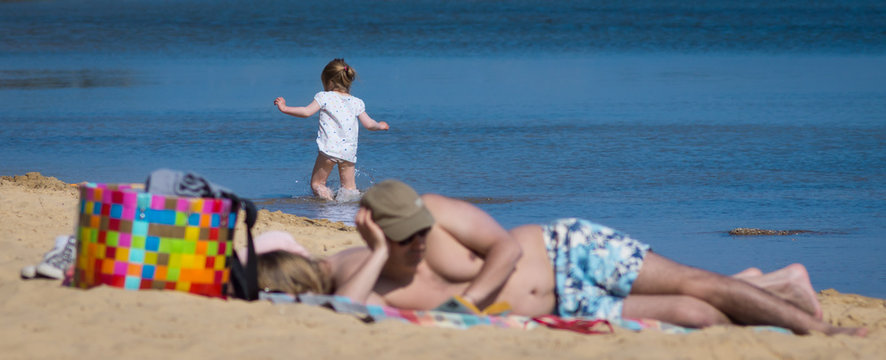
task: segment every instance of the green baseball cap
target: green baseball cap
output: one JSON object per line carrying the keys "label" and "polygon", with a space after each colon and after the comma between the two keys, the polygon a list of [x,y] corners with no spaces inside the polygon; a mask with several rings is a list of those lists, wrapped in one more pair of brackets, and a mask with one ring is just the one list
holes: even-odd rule
{"label": "green baseball cap", "polygon": [[369,208],[372,212],[372,220],[381,227],[386,236],[393,241],[399,242],[407,240],[415,233],[428,228],[434,224],[434,218],[424,204],[420,196],[409,185],[397,180],[390,179],[381,182],[367,190],[360,201],[360,205]]}

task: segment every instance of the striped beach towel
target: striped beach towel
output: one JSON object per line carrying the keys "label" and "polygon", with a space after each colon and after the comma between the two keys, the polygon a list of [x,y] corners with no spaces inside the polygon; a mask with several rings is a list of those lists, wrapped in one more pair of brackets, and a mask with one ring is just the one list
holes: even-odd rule
{"label": "striped beach towel", "polygon": [[[352,302],[349,298],[339,296],[308,294],[295,295],[283,293],[260,292],[260,298],[276,304],[299,303],[330,308],[339,313],[352,315],[368,323],[390,320],[407,322],[423,326],[464,329],[480,325],[528,330],[543,326],[589,334],[610,333],[616,328],[632,331],[652,330],[675,334],[687,333],[697,330],[650,319],[629,319],[625,318],[612,320],[592,319],[565,319],[550,315],[539,317],[531,317],[516,315],[476,315],[430,310],[408,310],[378,305],[365,305]],[[757,327],[762,330],[770,330],[780,332],[790,332],[784,329],[771,327]]]}

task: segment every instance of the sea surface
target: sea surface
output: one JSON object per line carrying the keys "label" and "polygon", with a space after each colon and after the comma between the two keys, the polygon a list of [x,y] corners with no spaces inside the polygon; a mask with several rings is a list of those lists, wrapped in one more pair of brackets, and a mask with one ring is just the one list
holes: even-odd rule
{"label": "sea surface", "polygon": [[[0,176],[36,171],[69,182],[141,182],[156,168],[194,171],[271,210],[352,223],[357,204],[319,201],[310,195],[309,179],[316,152],[317,119],[283,116],[271,103],[280,95],[291,105],[307,105],[321,88],[319,72],[332,58],[345,58],[360,74],[351,92],[365,101],[368,114],[391,125],[390,132],[360,132],[356,180],[361,191],[386,178],[399,178],[422,192],[432,192],[471,201],[508,227],[566,217],[586,218],[622,230],[677,261],[727,274],[752,266],[768,271],[799,261],[809,268],[814,287],[886,298],[886,1],[509,1],[0,1]],[[735,227],[812,231],[801,235],[738,237],[726,234]]]}

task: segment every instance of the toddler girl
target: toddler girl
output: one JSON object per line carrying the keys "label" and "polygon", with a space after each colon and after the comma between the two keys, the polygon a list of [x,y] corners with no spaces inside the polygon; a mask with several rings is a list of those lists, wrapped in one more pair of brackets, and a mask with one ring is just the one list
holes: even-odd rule
{"label": "toddler girl", "polygon": [[334,59],[326,65],[321,74],[321,80],[325,91],[317,93],[309,105],[302,107],[288,107],[283,97],[276,98],[274,103],[282,113],[304,118],[311,116],[319,111],[319,128],[316,142],[319,149],[311,177],[311,187],[315,195],[328,200],[333,200],[333,193],[325,184],[336,163],[338,165],[341,188],[339,198],[352,198],[359,193],[356,188],[355,177],[355,168],[358,133],[357,120],[369,131],[388,130],[389,126],[385,121],[378,122],[372,119],[365,111],[364,101],[349,94],[351,84],[357,76],[357,72],[342,59]]}

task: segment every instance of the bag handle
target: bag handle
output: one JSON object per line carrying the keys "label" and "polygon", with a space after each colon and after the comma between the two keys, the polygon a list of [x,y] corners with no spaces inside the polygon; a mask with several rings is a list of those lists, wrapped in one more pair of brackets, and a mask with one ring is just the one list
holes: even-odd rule
{"label": "bag handle", "polygon": [[[607,334],[614,333],[614,329],[609,321],[605,319],[566,319],[553,315],[542,315],[531,318],[534,321],[540,323],[550,328],[568,330],[584,334]],[[598,324],[602,324],[609,328],[608,332],[596,329]]]}
{"label": "bag handle", "polygon": [[252,229],[256,222],[257,218],[257,209],[252,201],[245,199],[239,199],[236,195],[230,194],[225,194],[231,198],[235,209],[231,210],[238,212],[241,206],[245,212],[245,221],[247,237],[247,261],[245,266],[240,262],[237,256],[233,256],[230,260],[231,264],[231,283],[233,287],[234,297],[249,301],[253,301],[258,299],[257,260],[253,238]]}
{"label": "bag handle", "polygon": [[230,265],[230,282],[233,288],[234,297],[250,301],[258,299],[257,263],[252,233],[252,229],[257,219],[257,210],[254,204],[248,199],[241,199],[229,190],[225,188],[212,183],[198,174],[191,172],[183,172],[167,169],[158,169],[150,174],[145,183],[145,188],[147,192],[169,195],[192,197],[226,198],[231,201],[231,212],[238,215],[241,208],[245,211],[246,215],[244,220],[247,228],[247,250],[248,260],[246,265],[241,264],[237,256],[233,256],[229,259]]}

